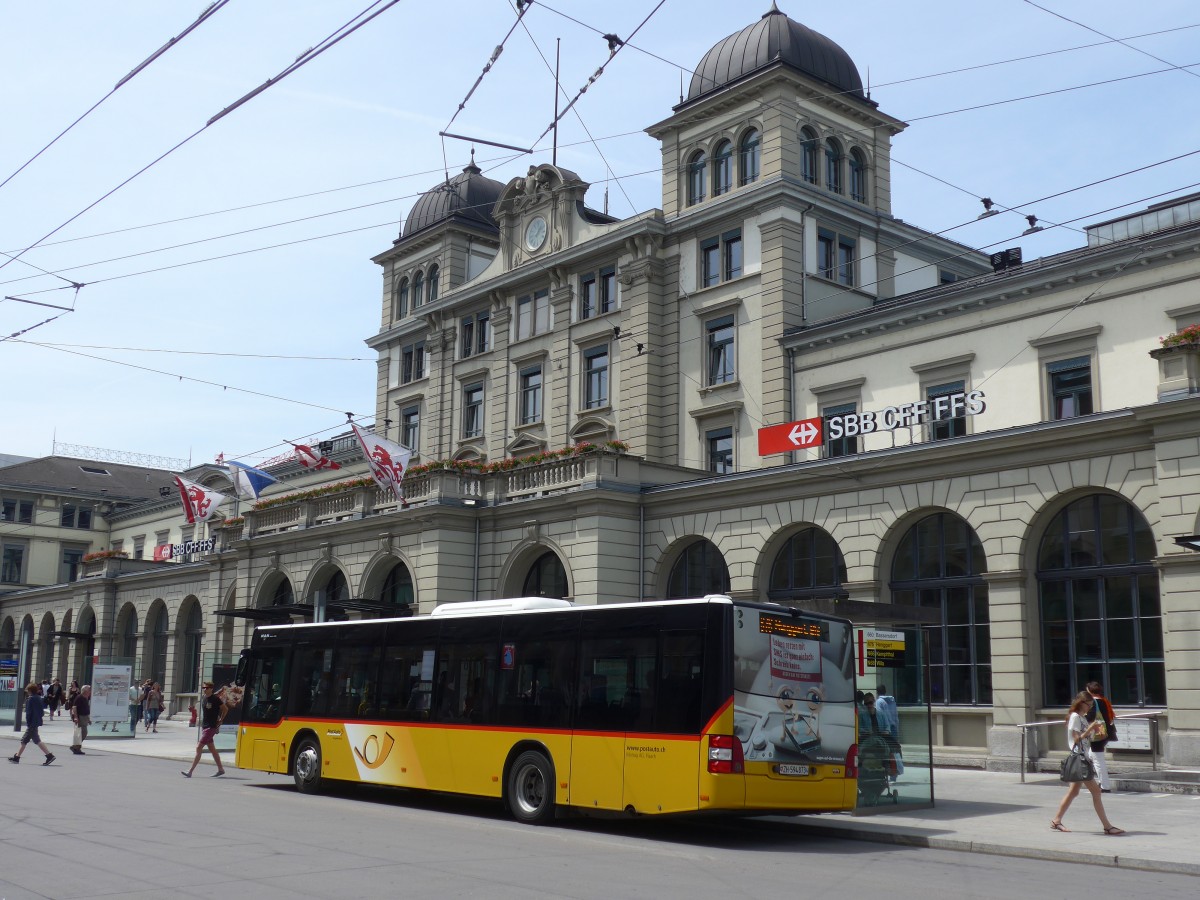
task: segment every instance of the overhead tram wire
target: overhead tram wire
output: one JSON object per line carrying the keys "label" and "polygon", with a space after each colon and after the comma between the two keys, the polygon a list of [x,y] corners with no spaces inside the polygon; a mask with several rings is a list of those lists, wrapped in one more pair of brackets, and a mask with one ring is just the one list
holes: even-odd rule
{"label": "overhead tram wire", "polygon": [[69,354],[168,377],[232,391],[312,408],[344,414],[343,410],[336,408],[268,393],[207,380],[95,355],[68,349],[58,346],[32,341],[22,341],[27,345]]}
{"label": "overhead tram wire", "polygon": [[[165,348],[150,348],[79,344],[52,342],[41,342],[39,346],[53,349],[66,348],[75,348],[186,355],[256,359],[292,360],[305,361],[368,362],[377,363],[377,357],[368,358],[254,353],[184,350]],[[21,340],[16,343],[29,343]]]}
{"label": "overhead tram wire", "polygon": [[[202,133],[218,121],[308,63],[372,20],[400,2],[400,0],[376,0],[372,4],[317,45],[301,54],[292,64],[209,119],[204,125],[143,167],[35,242],[0,264],[2,269],[80,217]],[[370,11],[381,3],[385,5],[373,12]]]}
{"label": "overhead tram wire", "polygon": [[1200,73],[1194,72],[1187,66],[1177,66],[1168,60],[1128,43],[1128,39],[1115,38],[1090,26],[1029,0],[1023,0],[1029,5],[1050,15],[1077,26],[1106,39],[1120,44],[1135,52],[1165,64],[1179,69],[1185,73],[1194,77],[1200,78]]}
{"label": "overhead tram wire", "polygon": [[229,2],[229,0],[217,0],[203,10],[196,19],[177,35],[173,37],[118,81],[116,85],[44,146],[0,183],[1,189],[101,105],[121,88],[215,14]]}

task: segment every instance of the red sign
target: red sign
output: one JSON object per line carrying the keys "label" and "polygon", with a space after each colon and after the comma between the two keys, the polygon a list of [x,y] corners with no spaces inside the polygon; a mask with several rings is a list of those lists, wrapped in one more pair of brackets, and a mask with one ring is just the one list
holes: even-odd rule
{"label": "red sign", "polygon": [[156,561],[166,561],[172,559],[172,555],[173,545],[169,544],[156,546],[154,549],[153,560]]}
{"label": "red sign", "polygon": [[768,455],[793,451],[821,445],[823,441],[823,420],[819,417],[759,429],[758,434],[760,455]]}

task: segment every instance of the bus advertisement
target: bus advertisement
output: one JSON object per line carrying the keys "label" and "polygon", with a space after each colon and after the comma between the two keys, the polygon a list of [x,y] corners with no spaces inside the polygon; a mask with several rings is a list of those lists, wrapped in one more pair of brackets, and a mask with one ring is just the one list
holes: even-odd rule
{"label": "bus advertisement", "polygon": [[854,809],[857,787],[851,622],[774,604],[751,604],[713,595],[702,599],[582,606],[544,597],[445,604],[426,617],[259,627],[241,660],[236,683],[244,689],[236,756],[240,768],[290,775],[302,792],[317,792],[326,781],[356,782],[500,798],[518,821],[539,824],[565,811],[656,815],[707,812],[822,812]]}

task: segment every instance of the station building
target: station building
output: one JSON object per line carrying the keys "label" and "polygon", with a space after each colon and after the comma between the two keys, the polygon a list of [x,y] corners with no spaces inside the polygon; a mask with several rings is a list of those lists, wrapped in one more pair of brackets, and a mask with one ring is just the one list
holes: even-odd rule
{"label": "station building", "polygon": [[[350,437],[325,447],[343,470],[313,474],[291,461],[271,468],[281,480],[259,505],[195,535],[180,532],[178,503],[156,499],[103,515],[105,549],[135,547],[139,535],[214,542],[170,562],[115,556],[89,561],[74,580],[14,585],[0,597],[0,646],[37,632],[34,668],[72,678],[88,654],[133,659],[182,703],[208,663],[233,660],[257,621],[427,613],[440,602],[542,594],[595,603],[718,593],[850,612],[857,621],[904,628],[914,650],[903,668],[880,672],[904,703],[930,711],[907,726],[927,730],[937,760],[1015,767],[1023,722],[1061,720],[1071,696],[1088,680],[1103,681],[1118,712],[1156,714],[1161,754],[1173,765],[1200,765],[1200,556],[1185,541],[1200,531],[1200,346],[1186,338],[1161,342],[1200,321],[1200,197],[1185,197],[1087,228],[1086,247],[1029,261],[1015,247],[992,258],[895,218],[890,195],[890,149],[905,127],[866,96],[856,65],[838,45],[774,9],[705,53],[682,102],[646,131],[662,143],[662,208],[618,220],[586,205],[587,184],[573,171],[541,163],[505,183],[485,177],[473,163],[417,201],[396,241],[373,259],[382,273],[380,329],[365,341],[379,354],[375,430],[415,450],[403,499],[375,488]],[[784,454],[759,454],[762,428],[819,419],[822,442]],[[194,468],[187,477],[228,490],[229,474],[217,465]]]}

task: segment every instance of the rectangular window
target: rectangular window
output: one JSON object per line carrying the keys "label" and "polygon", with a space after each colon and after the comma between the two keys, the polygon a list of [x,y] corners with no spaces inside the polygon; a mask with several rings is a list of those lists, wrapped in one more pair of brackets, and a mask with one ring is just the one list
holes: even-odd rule
{"label": "rectangular window", "polygon": [[542,421],[542,382],[543,376],[541,364],[523,369],[520,373],[520,424],[528,424]]}
{"label": "rectangular window", "polygon": [[24,580],[24,565],[26,545],[22,543],[9,543],[5,542],[0,549],[0,583],[11,584],[22,584]]}
{"label": "rectangular window", "polygon": [[517,339],[519,340],[543,333],[549,329],[549,298],[547,289],[541,289],[532,295],[519,298],[517,302]]}
{"label": "rectangular window", "polygon": [[463,437],[468,438],[481,436],[483,432],[483,405],[484,391],[482,383],[478,383],[464,387],[463,398]]}
{"label": "rectangular window", "polygon": [[966,417],[965,412],[955,416],[952,406],[948,404],[944,413],[938,417],[934,411],[936,398],[964,392],[965,382],[960,380],[929,387],[926,391],[926,398],[929,402],[931,413],[929,427],[929,439],[935,441],[964,436],[966,432]]}
{"label": "rectangular window", "polygon": [[855,274],[856,254],[856,241],[852,238],[841,235],[824,228],[819,228],[817,239],[817,264],[818,272],[822,277],[846,286],[853,286],[856,282]]}
{"label": "rectangular window", "polygon": [[735,378],[735,331],[734,316],[730,315],[706,322],[708,341],[708,385],[716,385],[732,382]]}
{"label": "rectangular window", "polygon": [[467,358],[474,355],[486,352],[489,348],[489,327],[490,315],[487,311],[464,317],[462,321],[462,334],[460,358]]}
{"label": "rectangular window", "polygon": [[[843,436],[837,439],[827,440],[825,448],[827,458],[855,455],[858,451],[857,436]],[[838,416],[857,413],[857,403],[847,403],[826,407],[821,411],[824,417]]]}
{"label": "rectangular window", "polygon": [[733,435],[731,427],[706,431],[706,438],[708,457],[708,470],[717,474],[725,474],[733,471]]}
{"label": "rectangular window", "polygon": [[616,308],[617,302],[616,268],[611,266],[600,270],[599,277],[599,313],[603,314],[610,312]]}
{"label": "rectangular window", "polygon": [[711,238],[701,243],[701,282],[703,287],[712,287],[720,282],[720,243],[718,238]]}
{"label": "rectangular window", "polygon": [[0,513],[0,521],[24,524],[33,524],[33,501],[9,499],[3,499],[2,504],[2,513]]}
{"label": "rectangular window", "polygon": [[402,348],[401,383],[406,384],[424,378],[426,374],[425,342],[423,340]]}
{"label": "rectangular window", "polygon": [[400,443],[414,452],[418,450],[420,423],[419,407],[414,406],[402,409],[400,424]]}
{"label": "rectangular window", "polygon": [[132,559],[144,559],[144,554],[145,540],[144,536],[138,536],[134,538]]}
{"label": "rectangular window", "polygon": [[83,557],[87,551],[83,548],[73,547],[63,547],[60,563],[59,583],[67,583],[75,581],[78,576]]}
{"label": "rectangular window", "polygon": [[588,409],[600,408],[608,405],[609,351],[606,345],[587,350],[584,355],[584,406]]}
{"label": "rectangular window", "polygon": [[1051,398],[1052,419],[1059,420],[1093,413],[1091,375],[1091,360],[1088,355],[1049,363],[1047,367]]}
{"label": "rectangular window", "polygon": [[64,527],[86,529],[90,529],[92,524],[92,509],[78,506],[71,504],[63,504],[60,517],[60,525]]}
{"label": "rectangular window", "polygon": [[741,277],[744,271],[742,235],[740,229],[735,229],[705,240],[700,243],[701,283],[703,287],[711,287],[721,282]]}
{"label": "rectangular window", "polygon": [[580,319],[588,319],[596,315],[598,310],[597,300],[598,296],[598,286],[595,273],[589,273],[581,277],[580,286],[580,304],[579,315]]}

